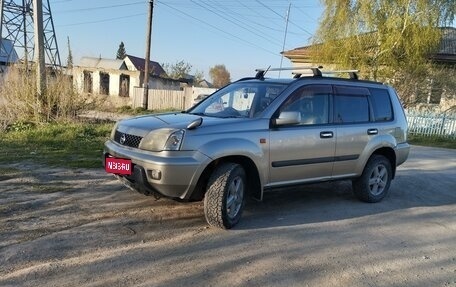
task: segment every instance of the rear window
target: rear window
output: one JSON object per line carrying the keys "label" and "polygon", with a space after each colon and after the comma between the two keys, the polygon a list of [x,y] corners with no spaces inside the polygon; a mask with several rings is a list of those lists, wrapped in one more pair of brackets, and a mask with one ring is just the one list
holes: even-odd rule
{"label": "rear window", "polygon": [[371,89],[370,90],[371,96],[371,100],[373,107],[374,117],[375,121],[389,121],[393,119],[393,115],[392,110],[390,97],[388,91],[384,89],[377,89],[373,88]]}
{"label": "rear window", "polygon": [[334,123],[354,123],[369,122],[369,105],[368,98],[369,90],[364,88],[346,87],[335,87],[336,94],[335,98],[334,113]]}

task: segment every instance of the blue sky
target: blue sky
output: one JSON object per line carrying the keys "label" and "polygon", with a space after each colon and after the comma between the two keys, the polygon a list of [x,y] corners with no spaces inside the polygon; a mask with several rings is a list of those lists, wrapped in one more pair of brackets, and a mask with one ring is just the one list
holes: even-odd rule
{"label": "blue sky", "polygon": [[[173,63],[182,60],[191,64],[194,72],[198,70],[203,72],[209,80],[209,68],[217,64],[224,64],[230,72],[232,80],[255,74],[253,69],[270,66],[279,67],[281,60],[281,52],[285,34],[286,23],[285,19],[288,7],[291,2],[288,29],[286,36],[285,50],[291,49],[308,44],[318,25],[323,9],[319,0],[155,0],[153,20],[151,59],[160,63]],[[145,35],[147,19],[148,0],[50,0],[62,63],[66,63],[68,50],[66,37],[70,38],[72,52],[76,65],[82,56],[115,58],[119,43],[123,41],[128,54],[145,58]],[[284,58],[282,66],[290,66],[288,59]]]}

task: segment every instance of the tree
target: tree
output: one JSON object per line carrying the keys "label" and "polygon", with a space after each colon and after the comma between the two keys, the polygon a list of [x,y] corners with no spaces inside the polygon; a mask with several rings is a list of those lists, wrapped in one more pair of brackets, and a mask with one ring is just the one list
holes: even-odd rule
{"label": "tree", "polygon": [[311,57],[319,63],[332,63],[338,66],[358,68],[368,72],[364,75],[374,79],[388,77],[406,71],[413,71],[417,73],[423,73],[428,62],[427,56],[431,51],[435,50],[441,39],[441,32],[437,27],[451,24],[455,18],[456,4],[455,0],[400,0],[396,1],[388,0],[322,0],[325,7],[325,11],[311,49]]}
{"label": "tree", "polygon": [[162,64],[163,69],[164,69],[168,76],[169,77],[173,79],[184,79],[188,78],[192,68],[192,65],[182,60],[181,61],[177,61],[175,64],[171,64],[167,63]]}
{"label": "tree", "polygon": [[124,44],[122,40],[117,51],[116,59],[118,59],[123,60],[126,56],[126,51],[125,46]]}
{"label": "tree", "polygon": [[222,87],[230,83],[231,82],[230,75],[230,74],[226,68],[225,65],[221,64],[220,65],[216,65],[210,69],[209,73],[212,80],[213,85],[218,88]]}
{"label": "tree", "polygon": [[67,69],[72,69],[73,67],[73,60],[72,51],[70,45],[70,40],[68,36],[67,37],[68,54],[67,61]]}
{"label": "tree", "polygon": [[201,83],[204,79],[204,72],[200,71],[196,70],[193,76],[193,85],[198,87],[199,85],[200,87]]}

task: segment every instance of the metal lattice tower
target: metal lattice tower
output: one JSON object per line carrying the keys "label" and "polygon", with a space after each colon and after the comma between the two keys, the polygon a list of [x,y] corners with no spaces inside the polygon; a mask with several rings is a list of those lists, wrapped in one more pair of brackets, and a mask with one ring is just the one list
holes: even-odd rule
{"label": "metal lattice tower", "polygon": [[[33,4],[33,0],[0,0],[0,34],[2,38],[12,41],[16,51],[19,56],[26,64],[34,59],[34,43]],[[46,57],[45,62],[55,68],[61,68],[61,63],[50,5],[49,0],[43,0],[43,20],[44,46]],[[6,53],[0,38],[0,55]],[[10,55],[2,55],[9,57]]]}

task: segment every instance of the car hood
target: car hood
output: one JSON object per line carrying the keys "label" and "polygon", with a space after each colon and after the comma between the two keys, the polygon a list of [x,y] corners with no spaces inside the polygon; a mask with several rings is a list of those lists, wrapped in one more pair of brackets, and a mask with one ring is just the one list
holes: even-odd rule
{"label": "car hood", "polygon": [[245,118],[217,118],[184,113],[171,113],[167,114],[160,114],[140,116],[126,119],[119,121],[117,125],[117,130],[120,132],[145,137],[150,131],[162,128],[166,128],[185,129],[192,122],[200,118],[203,118],[202,126],[207,127],[223,123],[228,125],[235,122],[246,120]]}

